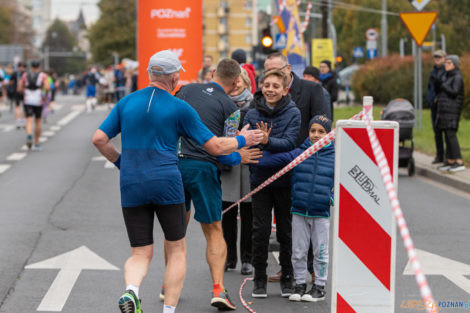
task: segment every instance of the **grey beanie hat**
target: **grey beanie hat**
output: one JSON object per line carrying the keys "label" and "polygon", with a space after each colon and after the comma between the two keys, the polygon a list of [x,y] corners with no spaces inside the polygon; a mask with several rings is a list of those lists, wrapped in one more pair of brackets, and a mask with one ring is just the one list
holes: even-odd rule
{"label": "grey beanie hat", "polygon": [[456,68],[457,67],[458,67],[460,63],[459,57],[456,55],[447,55],[446,57],[446,61],[447,60],[453,61],[452,62]]}

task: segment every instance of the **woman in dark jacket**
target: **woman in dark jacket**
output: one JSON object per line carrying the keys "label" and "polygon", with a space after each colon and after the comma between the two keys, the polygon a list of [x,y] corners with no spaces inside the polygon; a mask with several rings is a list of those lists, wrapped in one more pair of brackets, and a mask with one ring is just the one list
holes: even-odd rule
{"label": "woman in dark jacket", "polygon": [[337,78],[336,73],[331,70],[331,62],[328,60],[324,60],[319,64],[320,76],[320,80],[323,87],[327,90],[330,95],[331,105],[331,118],[333,121],[333,103],[337,101],[338,97],[339,87],[337,82]]}
{"label": "woman in dark jacket", "polygon": [[[292,292],[292,275],[293,271],[291,260],[292,251],[291,230],[291,186],[290,175],[285,175],[264,189],[252,196],[253,216],[253,232],[252,236],[254,277],[253,297],[266,298],[267,277],[266,273],[269,241],[271,230],[272,210],[273,206],[277,224],[277,239],[280,244],[280,264],[282,268],[281,285],[281,296],[288,297]],[[258,128],[264,131],[265,136],[262,142],[261,148],[266,151],[275,152],[285,152],[295,149],[301,122],[300,112],[288,93],[287,77],[281,70],[274,70],[266,73],[263,81],[261,90],[255,93],[253,102],[254,108],[248,111],[244,119],[244,125],[249,124],[252,130]],[[254,163],[250,168],[250,182],[253,189],[277,172],[281,168],[258,168]]]}
{"label": "woman in dark jacket", "polygon": [[458,67],[459,63],[459,58],[455,55],[447,55],[445,63],[445,68],[446,72],[439,86],[439,92],[437,96],[437,105],[436,128],[445,132],[445,136],[447,161],[441,166],[437,168],[440,170],[454,172],[461,171],[465,169],[462,159],[457,133],[464,95],[464,88],[462,75]]}

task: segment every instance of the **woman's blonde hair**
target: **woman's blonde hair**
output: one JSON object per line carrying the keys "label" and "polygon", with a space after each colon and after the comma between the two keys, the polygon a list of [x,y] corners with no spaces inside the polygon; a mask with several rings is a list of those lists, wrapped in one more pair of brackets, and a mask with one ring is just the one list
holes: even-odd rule
{"label": "woman's blonde hair", "polygon": [[242,79],[246,85],[248,90],[251,92],[251,81],[246,70],[245,69],[241,67],[240,79]]}

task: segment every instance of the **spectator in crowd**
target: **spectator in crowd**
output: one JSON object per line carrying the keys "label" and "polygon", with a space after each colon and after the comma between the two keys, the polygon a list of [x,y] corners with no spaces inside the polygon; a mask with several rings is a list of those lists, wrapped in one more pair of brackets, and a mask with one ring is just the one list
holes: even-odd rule
{"label": "spectator in crowd", "polygon": [[[235,269],[238,261],[237,252],[237,239],[238,227],[237,222],[238,210],[240,213],[241,226],[240,231],[240,244],[241,274],[250,276],[253,272],[252,265],[252,215],[251,198],[244,201],[237,207],[233,208],[225,213],[222,218],[222,227],[224,236],[227,246],[227,258],[224,270]],[[248,165],[242,164],[226,168],[221,172],[222,194],[222,209],[226,209],[250,191],[249,172]],[[253,98],[251,91],[251,83],[246,70],[242,68],[239,80],[234,90],[230,93],[230,97],[241,111],[242,120],[239,122],[243,124],[243,117],[246,112]]]}
{"label": "spectator in crowd", "polygon": [[434,63],[435,63],[431,72],[430,75],[427,88],[426,99],[430,107],[432,124],[433,125],[434,137],[436,149],[436,154],[435,158],[431,164],[442,163],[444,160],[444,147],[443,132],[436,128],[437,103],[436,98],[439,91],[438,89],[441,81],[446,72],[444,64],[445,60],[446,54],[443,50],[436,50],[433,54]]}
{"label": "spectator in crowd", "polygon": [[[323,86],[328,92],[330,95],[330,100],[333,105],[337,101],[338,97],[339,86],[338,85],[336,73],[331,69],[331,62],[328,60],[322,60],[319,66],[320,74],[320,80]],[[333,120],[333,109],[332,111],[331,119]]]}
{"label": "spectator in crowd", "polygon": [[464,98],[464,85],[462,75],[459,68],[460,61],[458,55],[448,55],[445,60],[445,67],[446,73],[438,86],[436,124],[437,129],[444,132],[445,136],[446,155],[447,159],[442,166],[438,167],[438,170],[454,172],[463,171],[465,167],[461,156],[461,152],[457,136],[458,126]]}
{"label": "spectator in crowd", "polygon": [[333,109],[334,111],[332,100],[331,102],[331,97],[328,91],[321,85],[320,76],[320,71],[318,68],[311,66],[307,66],[304,71],[303,74],[303,78],[304,80],[308,80],[318,84],[323,87],[322,88],[323,94],[326,100],[330,107],[332,118],[333,116]]}
{"label": "spectator in crowd", "polygon": [[124,97],[125,93],[126,80],[126,76],[124,74],[123,66],[124,65],[120,64],[115,66],[114,74],[115,80],[114,79],[115,89],[115,101],[117,102]]}
{"label": "spectator in crowd", "polygon": [[[269,240],[271,229],[272,213],[273,206],[277,225],[276,237],[280,244],[280,262],[282,274],[280,278],[281,296],[286,297],[290,296],[292,292],[292,265],[291,261],[292,247],[290,210],[291,206],[291,187],[290,172],[252,196],[253,216],[253,233],[252,238],[253,252],[254,284],[252,296],[258,298],[267,298],[267,264]],[[262,88],[255,93],[253,102],[254,108],[249,110],[244,119],[244,124],[248,124],[253,129],[257,128],[263,131],[264,136],[261,145],[262,150],[273,152],[285,152],[295,149],[301,123],[301,114],[288,92],[288,78],[282,70],[276,69],[265,73]],[[250,178],[251,190],[255,188],[278,171],[280,167],[268,168],[259,168],[254,163],[250,167]]]}
{"label": "spectator in crowd", "polygon": [[115,81],[114,72],[112,68],[112,66],[108,66],[105,71],[103,76],[104,80],[104,91],[105,95],[104,97],[104,101],[108,108],[111,108],[113,102],[115,91]]}
{"label": "spectator in crowd", "polygon": [[[292,261],[296,283],[294,291],[288,300],[295,301],[305,301],[314,302],[325,299],[325,286],[327,281],[329,256],[328,251],[329,242],[330,206],[334,184],[334,172],[335,154],[334,143],[330,143],[293,169],[292,181]],[[313,144],[327,135],[331,130],[331,120],[324,116],[318,115],[310,120],[309,136],[300,147],[292,151],[273,154],[266,152],[259,161],[258,167],[282,167],[291,162]],[[311,245],[313,246],[314,255],[315,279],[312,280],[314,283],[310,291],[306,293],[306,277],[308,265],[307,254]]]}
{"label": "spectator in crowd", "polygon": [[241,49],[238,49],[232,52],[231,58],[238,62],[241,66],[241,67],[247,71],[249,79],[250,79],[250,84],[251,88],[250,89],[253,95],[255,93],[257,89],[256,88],[255,69],[253,65],[251,64],[246,64],[247,58],[245,50]]}
{"label": "spectator in crowd", "polygon": [[[293,72],[291,70],[291,66],[288,62],[287,57],[280,52],[269,54],[264,64],[264,71],[262,77],[267,72],[271,70],[278,69],[282,71],[287,76],[288,84],[288,90],[292,99],[300,111],[301,115],[301,124],[298,137],[296,144],[297,147],[301,145],[308,136],[308,128],[309,122],[314,115],[325,115],[330,118],[331,116],[331,111],[320,85],[300,78]],[[276,275],[268,277],[268,281],[273,282],[279,282],[282,275],[280,270]]]}
{"label": "spectator in crowd", "polygon": [[211,71],[211,73],[214,69],[213,64],[213,57],[210,55],[205,55],[203,59],[203,65],[201,69],[200,69],[198,73],[197,82],[202,83],[204,83],[204,75],[208,72],[206,71]]}

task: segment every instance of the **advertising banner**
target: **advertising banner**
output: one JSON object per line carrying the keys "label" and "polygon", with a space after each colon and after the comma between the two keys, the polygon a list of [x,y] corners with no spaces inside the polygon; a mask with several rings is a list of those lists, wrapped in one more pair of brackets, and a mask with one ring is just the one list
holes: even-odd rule
{"label": "advertising banner", "polygon": [[203,52],[202,43],[203,30],[202,17],[202,0],[138,0],[137,45],[137,52],[139,65],[138,84],[139,89],[146,87],[148,83],[147,67],[150,57],[155,53],[162,50],[171,50],[178,56],[186,72],[181,71],[180,82],[182,85],[188,83],[196,79],[198,71],[202,65]]}

